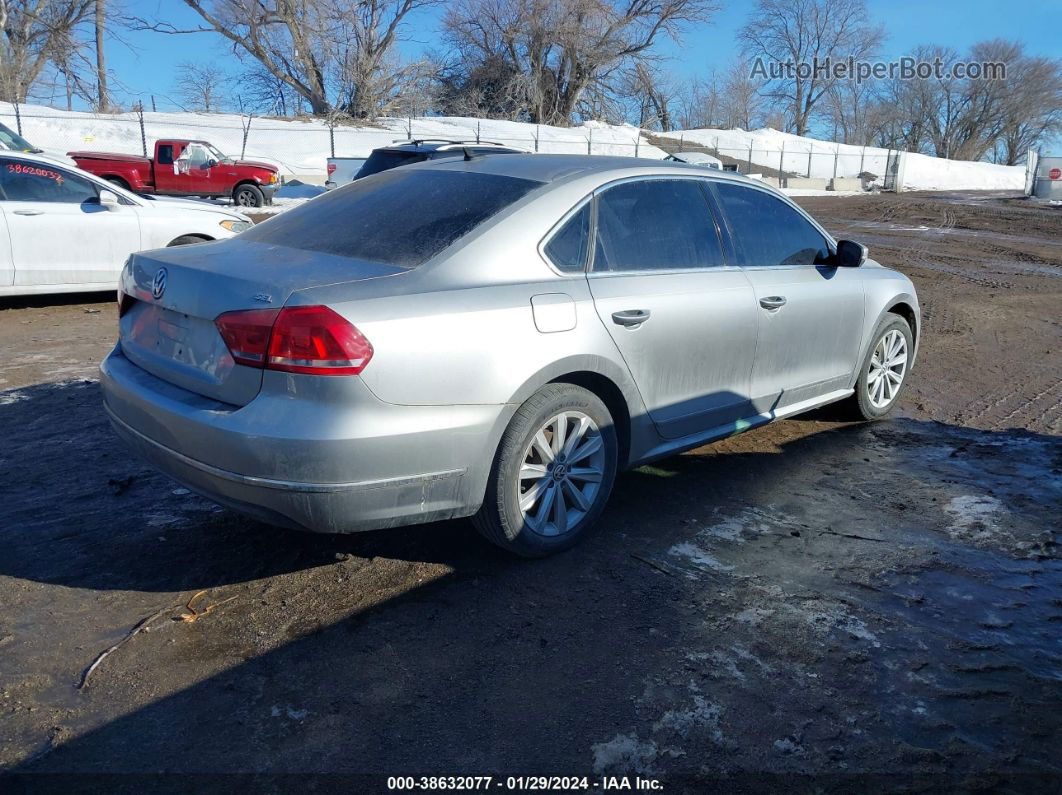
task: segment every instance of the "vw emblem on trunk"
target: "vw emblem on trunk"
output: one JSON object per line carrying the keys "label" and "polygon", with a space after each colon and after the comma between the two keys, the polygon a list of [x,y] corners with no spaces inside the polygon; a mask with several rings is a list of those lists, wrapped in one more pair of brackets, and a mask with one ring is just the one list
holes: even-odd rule
{"label": "vw emblem on trunk", "polygon": [[167,280],[168,276],[167,269],[163,267],[158,270],[155,275],[152,284],[152,295],[156,300],[161,298],[165,291],[167,284]]}

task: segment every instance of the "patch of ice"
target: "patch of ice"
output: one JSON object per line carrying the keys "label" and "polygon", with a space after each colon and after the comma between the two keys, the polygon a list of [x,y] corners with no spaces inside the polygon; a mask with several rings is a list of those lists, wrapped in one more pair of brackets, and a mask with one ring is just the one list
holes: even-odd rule
{"label": "patch of ice", "polygon": [[686,559],[698,567],[710,569],[721,572],[728,572],[733,570],[733,566],[727,566],[710,555],[703,549],[689,542],[685,542],[675,545],[669,549],[668,554]]}
{"label": "patch of ice", "polygon": [[998,530],[998,519],[1004,508],[1001,501],[993,497],[985,495],[961,495],[951,499],[944,510],[953,517],[947,532],[955,537],[966,538],[982,538],[990,536]]}
{"label": "patch of ice", "polygon": [[694,695],[692,708],[683,710],[668,710],[653,726],[653,731],[673,730],[685,738],[694,727],[707,728],[716,742],[722,743],[724,738],[719,722],[721,713],[721,707],[707,701],[704,696]]}
{"label": "patch of ice", "polygon": [[615,738],[604,743],[594,744],[591,748],[594,757],[593,768],[595,773],[599,774],[609,771],[627,771],[643,774],[652,773],[652,766],[657,757],[657,747],[654,741],[641,741],[635,736],[619,734]]}

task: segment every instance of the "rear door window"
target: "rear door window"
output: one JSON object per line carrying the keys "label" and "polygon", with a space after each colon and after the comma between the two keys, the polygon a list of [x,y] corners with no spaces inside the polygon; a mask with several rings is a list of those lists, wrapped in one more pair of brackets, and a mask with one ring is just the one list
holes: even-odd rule
{"label": "rear door window", "polygon": [[694,269],[724,265],[724,256],[716,225],[699,182],[695,180],[667,180],[651,179],[620,184],[603,192],[597,200],[597,231],[593,270],[616,272]]}
{"label": "rear door window", "polygon": [[408,268],[417,267],[543,183],[536,181],[497,175],[444,170],[396,169],[355,181],[241,233],[241,239],[333,254]]}
{"label": "rear door window", "polygon": [[814,225],[784,201],[764,191],[738,184],[720,181],[715,186],[728,221],[734,242],[744,265],[758,267],[826,264],[829,260],[830,254],[828,242]]}
{"label": "rear door window", "polygon": [[98,198],[98,188],[94,183],[80,176],[46,163],[11,159],[2,159],[0,163],[0,185],[3,189],[3,196],[9,201],[68,203],[80,204],[88,200]]}

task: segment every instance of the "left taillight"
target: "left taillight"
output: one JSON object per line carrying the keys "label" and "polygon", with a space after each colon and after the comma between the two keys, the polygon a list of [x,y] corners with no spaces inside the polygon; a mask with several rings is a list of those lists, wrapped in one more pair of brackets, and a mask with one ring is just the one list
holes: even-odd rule
{"label": "left taillight", "polygon": [[356,375],[361,373],[372,358],[373,348],[366,337],[350,322],[326,306],[303,307],[289,307],[278,310],[250,310],[225,313],[216,318],[215,323],[235,361],[246,366],[303,374],[326,375]]}

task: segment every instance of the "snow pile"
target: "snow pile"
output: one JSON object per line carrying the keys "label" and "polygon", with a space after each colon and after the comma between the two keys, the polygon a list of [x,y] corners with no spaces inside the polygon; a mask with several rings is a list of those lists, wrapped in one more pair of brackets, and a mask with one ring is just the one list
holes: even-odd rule
{"label": "snow pile", "polygon": [[[334,130],[334,152],[339,157],[366,157],[375,148],[412,137],[491,141],[538,152],[635,156],[660,159],[666,154],[646,142],[636,127],[590,122],[578,127],[564,128],[505,121],[452,117],[411,118],[381,118],[375,126],[337,126]],[[51,154],[79,150],[107,151],[139,155],[143,153],[140,127],[136,113],[106,114],[58,110],[42,106],[21,105],[23,137]],[[254,118],[250,121],[244,157],[274,163],[284,175],[326,175],[326,159],[332,152],[330,130],[323,121]],[[145,130],[149,152],[157,138],[206,139],[231,157],[239,157],[244,148],[244,126],[248,119],[235,114],[208,114],[177,112],[144,112]],[[0,121],[15,130],[14,106],[0,102]]]}
{"label": "snow pile", "polygon": [[[876,147],[865,147],[819,140],[766,128],[754,131],[713,129],[701,129],[658,134],[663,137],[683,143],[695,143],[713,149],[744,164],[775,169],[795,175],[830,179],[834,177],[856,177],[863,172],[869,172],[883,178],[890,164],[890,150]],[[1025,168],[1021,166],[1003,166],[981,162],[957,161],[907,152],[901,174],[904,190],[957,190],[968,189],[1023,190],[1025,182]],[[891,165],[895,168],[896,150],[892,150]]]}
{"label": "snow pile", "polygon": [[[145,132],[149,152],[156,138],[206,139],[229,155],[274,163],[284,175],[324,176],[333,138],[336,156],[365,158],[374,148],[410,138],[435,138],[491,141],[536,152],[632,156],[660,159],[667,153],[645,141],[637,127],[589,121],[578,127],[564,128],[518,122],[457,117],[383,118],[373,126],[336,126],[332,132],[323,121],[267,118],[252,118],[244,145],[246,118],[235,114],[209,114],[178,112],[144,112]],[[895,150],[891,162],[888,149],[834,143],[762,128],[758,131],[704,129],[660,134],[679,145],[695,142],[739,161],[742,172],[757,167],[822,178],[858,176],[863,171],[884,177],[887,167],[896,165]],[[23,136],[53,155],[75,150],[93,150],[142,155],[143,145],[137,113],[99,114],[63,110],[24,104],[21,110]],[[1025,168],[943,159],[907,153],[901,173],[905,190],[1024,189]],[[0,121],[15,130],[14,106],[0,102]]]}

